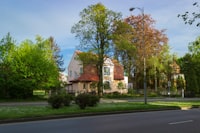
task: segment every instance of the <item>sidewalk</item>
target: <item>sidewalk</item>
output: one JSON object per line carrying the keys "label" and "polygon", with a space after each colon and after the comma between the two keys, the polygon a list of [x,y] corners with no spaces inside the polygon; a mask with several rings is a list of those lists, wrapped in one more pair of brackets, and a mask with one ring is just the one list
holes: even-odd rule
{"label": "sidewalk", "polygon": [[[182,97],[178,98],[165,97],[163,98],[148,98],[147,96],[147,102],[154,102],[159,101],[174,102],[179,102],[184,101],[182,102],[187,101],[200,101],[200,98],[180,98]],[[131,98],[126,101],[131,102],[143,102],[144,100],[144,98],[139,98],[131,99]]]}
{"label": "sidewalk", "polygon": [[37,102],[0,102],[0,107],[3,106],[47,106],[48,104],[48,102],[43,101],[39,102],[41,101]]}

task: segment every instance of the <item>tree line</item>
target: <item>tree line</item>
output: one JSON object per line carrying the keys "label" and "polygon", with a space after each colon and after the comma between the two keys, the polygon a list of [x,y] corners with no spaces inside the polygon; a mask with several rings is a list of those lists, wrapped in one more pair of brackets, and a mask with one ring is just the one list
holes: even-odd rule
{"label": "tree line", "polygon": [[18,44],[16,42],[10,34],[9,32],[6,36],[1,39],[0,44],[0,98],[29,98],[33,97],[33,90],[42,89],[47,91],[51,89],[57,89],[60,85],[59,76],[59,72],[64,70],[62,69],[63,61],[62,56],[59,52],[60,50],[53,37],[47,39],[43,39],[41,36],[37,36],[34,41],[26,40]]}
{"label": "tree line", "polygon": [[189,52],[187,53],[182,57],[178,59],[178,61],[181,67],[181,71],[185,76],[186,82],[186,86],[187,92],[189,96],[194,96],[196,95],[200,96],[200,63],[200,36],[193,42],[189,43],[188,50],[189,48]]}
{"label": "tree line", "polygon": [[[171,81],[171,77],[173,70],[172,64],[177,61],[174,55],[170,54],[170,48],[168,44],[168,40],[164,29],[159,30],[154,27],[155,21],[149,14],[139,15],[132,15],[126,18],[122,18],[122,14],[108,9],[102,3],[96,3],[98,4],[88,6],[80,12],[80,20],[72,27],[71,32],[75,34],[80,41],[79,49],[89,54],[95,53],[98,57],[84,55],[84,61],[90,63],[91,57],[97,68],[99,76],[98,91],[99,95],[101,95],[103,88],[103,78],[102,71],[104,60],[106,57],[117,59],[124,67],[125,74],[129,77],[129,82],[133,82],[133,88],[138,89],[143,89],[144,59],[146,59],[146,72],[148,89],[158,91],[166,90],[169,81]],[[26,40],[18,44],[16,42],[9,33],[0,40],[0,98],[28,98],[33,96],[33,90],[35,89],[54,90],[60,87],[59,72],[62,71],[63,60],[60,54],[60,50],[53,37],[45,39],[39,36],[36,37],[35,41]],[[200,40],[198,37],[197,40],[189,44],[189,53],[178,59],[178,62],[181,68],[181,72],[185,74],[186,84],[186,89],[192,94],[200,94],[199,73],[200,68],[199,61],[200,54],[199,50]],[[195,21],[199,18],[196,12],[194,19]],[[181,80],[176,82],[182,84],[183,84]],[[173,87],[180,88],[176,86],[171,86]],[[189,20],[183,18],[185,21]],[[198,5],[197,2],[194,6]]]}
{"label": "tree line", "polygon": [[[150,90],[167,89],[167,82],[171,80],[170,75],[172,72],[171,64],[175,61],[173,57],[170,53],[170,49],[168,43],[168,39],[165,33],[165,29],[159,30],[154,27],[155,21],[151,16],[147,14],[135,16],[136,15],[132,15],[126,18],[122,18],[122,14],[108,9],[101,3],[94,4],[96,5],[91,5],[84,9],[80,13],[80,20],[72,27],[71,32],[75,34],[76,38],[80,40],[80,44],[77,48],[85,52],[88,52],[88,55],[94,52],[97,56],[95,63],[97,68],[100,80],[98,84],[98,92],[100,96],[103,89],[103,79],[102,70],[104,61],[107,57],[117,59],[122,65],[123,63],[125,73],[129,78],[129,83],[133,83],[133,87],[136,89],[142,89],[143,85],[144,75],[143,77],[144,69],[144,58],[146,59],[147,85]],[[84,56],[84,61],[91,63],[89,60],[95,60],[90,56]]]}
{"label": "tree line", "polygon": [[[125,73],[129,78],[129,83],[133,83],[133,88],[137,90],[143,88],[144,75],[144,64],[146,67],[147,85],[149,90],[154,90],[157,92],[164,90],[167,90],[169,86],[169,82],[171,82],[171,90],[184,89],[190,94],[200,94],[199,77],[199,43],[199,39],[189,45],[189,49],[190,53],[187,53],[184,57],[178,58],[174,55],[170,53],[170,48],[168,44],[168,38],[165,33],[164,29],[160,30],[156,29],[154,25],[156,21],[148,14],[134,15],[124,18],[122,18],[122,14],[108,9],[101,3],[96,3],[98,4],[91,5],[84,9],[80,13],[80,20],[72,27],[71,32],[75,34],[80,41],[78,49],[87,52],[90,56],[91,52],[97,55],[95,62],[93,57],[85,55],[83,55],[84,59],[84,62],[92,63],[88,60],[93,60],[95,63],[99,74],[98,93],[101,94],[103,89],[103,78],[102,71],[104,59],[108,57],[116,59],[122,64],[123,64]],[[199,13],[192,13],[193,17],[191,19],[189,16],[187,11],[184,15],[177,15],[183,18],[184,22],[192,24],[199,19]],[[180,65],[181,73],[185,74],[185,81],[182,77],[178,77],[176,81],[172,80],[172,76],[176,70],[172,65],[177,63]],[[197,1],[193,5],[198,8],[199,8]],[[197,21],[197,28],[199,24]],[[145,64],[144,63],[144,59],[146,60]]]}

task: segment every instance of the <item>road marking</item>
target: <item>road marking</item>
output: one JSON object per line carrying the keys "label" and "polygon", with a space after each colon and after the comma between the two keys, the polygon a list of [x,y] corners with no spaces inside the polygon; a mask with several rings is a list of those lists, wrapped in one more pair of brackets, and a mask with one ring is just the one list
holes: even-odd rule
{"label": "road marking", "polygon": [[174,122],[169,123],[169,125],[182,124],[186,123],[190,123],[194,121],[192,120],[188,120],[184,121],[180,121]]}

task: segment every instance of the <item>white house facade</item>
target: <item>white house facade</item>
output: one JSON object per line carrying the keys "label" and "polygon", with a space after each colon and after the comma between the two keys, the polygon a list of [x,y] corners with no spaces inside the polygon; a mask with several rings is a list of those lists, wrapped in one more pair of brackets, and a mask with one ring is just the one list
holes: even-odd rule
{"label": "white house facade", "polygon": [[[87,65],[83,67],[82,63],[79,59],[78,61],[78,54],[82,52],[80,51],[75,51],[68,66],[68,83],[67,91],[70,93],[74,93],[93,92],[93,91],[96,92],[97,90],[97,84],[99,80],[98,74],[97,71],[96,64],[93,64]],[[121,93],[127,93],[128,83],[128,77],[124,76],[124,72],[123,67],[120,63],[115,60],[109,59],[111,58],[106,58],[104,62],[102,73],[103,73],[103,79],[104,87],[103,92],[106,93],[118,92]]]}

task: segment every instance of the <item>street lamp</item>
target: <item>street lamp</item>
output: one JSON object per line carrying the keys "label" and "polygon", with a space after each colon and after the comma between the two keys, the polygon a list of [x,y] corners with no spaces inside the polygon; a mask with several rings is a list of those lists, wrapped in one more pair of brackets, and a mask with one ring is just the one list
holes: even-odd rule
{"label": "street lamp", "polygon": [[140,10],[142,14],[142,32],[143,30],[142,35],[142,40],[143,50],[143,54],[144,68],[144,81],[143,79],[144,87],[144,103],[147,104],[147,90],[146,75],[146,52],[144,38],[145,34],[144,36],[144,8],[134,7],[132,7],[128,10],[131,11],[132,11],[136,9]]}

